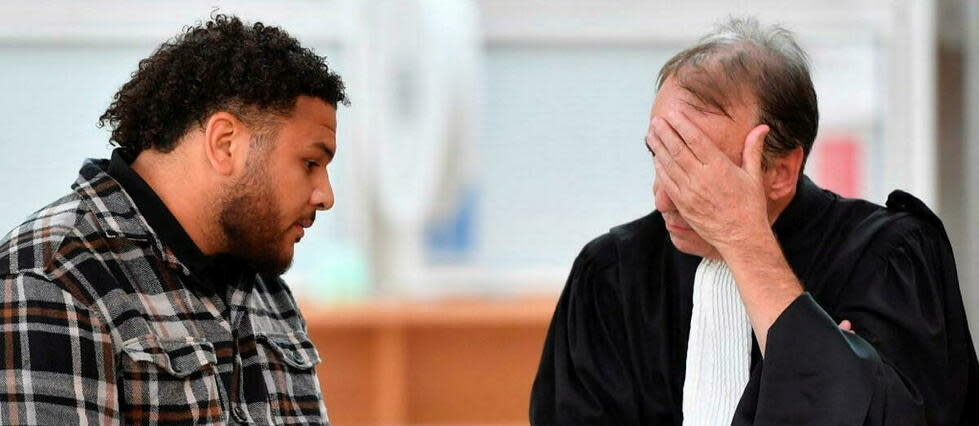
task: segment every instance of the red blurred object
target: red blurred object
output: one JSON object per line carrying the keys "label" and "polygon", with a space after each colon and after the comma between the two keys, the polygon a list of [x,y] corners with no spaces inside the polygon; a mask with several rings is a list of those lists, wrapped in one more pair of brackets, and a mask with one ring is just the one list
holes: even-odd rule
{"label": "red blurred object", "polygon": [[862,169],[863,163],[861,145],[857,139],[848,135],[830,137],[817,141],[814,147],[818,152],[818,176],[821,186],[845,197],[860,197],[862,193]]}

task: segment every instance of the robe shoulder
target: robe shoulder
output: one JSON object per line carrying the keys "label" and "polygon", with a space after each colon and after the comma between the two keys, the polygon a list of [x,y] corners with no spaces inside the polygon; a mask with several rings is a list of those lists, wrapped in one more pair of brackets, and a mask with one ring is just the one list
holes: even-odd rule
{"label": "robe shoulder", "polygon": [[865,201],[853,200],[866,205],[862,208],[870,212],[863,220],[857,222],[854,231],[855,236],[865,235],[868,240],[864,260],[887,257],[896,247],[911,245],[934,251],[951,253],[951,247],[943,224],[939,217],[920,200],[907,192],[897,190],[890,194],[885,206],[879,206]]}
{"label": "robe shoulder", "polygon": [[844,270],[857,266],[857,261],[886,256],[894,247],[904,244],[922,244],[943,250],[949,242],[941,220],[919,199],[903,191],[891,192],[884,206],[864,200],[844,198],[827,191],[822,192],[833,200],[823,210],[804,222],[797,221],[792,224],[797,228],[783,230],[796,235],[789,247],[790,254],[805,253],[816,254],[837,260],[833,269]]}
{"label": "robe shoulder", "polygon": [[645,291],[648,272],[633,265],[640,259],[651,259],[657,257],[647,247],[661,246],[665,234],[660,213],[654,212],[646,216],[613,228],[586,244],[575,261],[557,305],[545,341],[537,374],[531,392],[530,417],[532,425],[618,425],[627,426],[680,424],[676,419],[675,382],[668,369],[648,361],[653,358],[669,363],[671,351],[661,323],[647,321],[645,316],[665,305],[666,299],[657,299]]}
{"label": "robe shoulder", "polygon": [[636,253],[648,252],[647,248],[666,235],[662,216],[657,210],[647,215],[629,222],[613,227],[607,232],[595,238],[586,244],[579,255],[578,262],[585,262],[598,269],[620,264],[624,257]]}

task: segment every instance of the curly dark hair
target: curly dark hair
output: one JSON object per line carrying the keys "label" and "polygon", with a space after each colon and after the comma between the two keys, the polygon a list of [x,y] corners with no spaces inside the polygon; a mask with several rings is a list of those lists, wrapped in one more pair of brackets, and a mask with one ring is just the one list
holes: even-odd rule
{"label": "curly dark hair", "polygon": [[335,107],[338,103],[349,104],[341,78],[330,70],[324,58],[307,49],[282,29],[257,22],[250,26],[246,25],[236,16],[217,14],[205,23],[185,28],[182,34],[163,44],[149,57],[140,61],[138,68],[115,95],[111,104],[99,120],[99,128],[108,125],[113,129],[110,140],[133,155],[150,148],[170,153],[182,136],[195,125],[202,125],[206,118],[218,111],[229,111],[249,125],[270,114],[281,117],[287,116],[293,110],[297,97],[303,95],[319,98]]}

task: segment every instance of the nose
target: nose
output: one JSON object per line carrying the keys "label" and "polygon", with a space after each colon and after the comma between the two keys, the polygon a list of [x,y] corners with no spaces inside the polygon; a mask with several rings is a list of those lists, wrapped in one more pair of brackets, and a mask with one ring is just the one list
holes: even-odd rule
{"label": "nose", "polygon": [[656,210],[663,212],[671,212],[676,210],[676,206],[659,183],[658,179],[654,178],[653,190]]}
{"label": "nose", "polygon": [[333,189],[330,180],[328,172],[324,172],[324,178],[320,180],[314,188],[311,197],[311,204],[313,204],[317,210],[330,210],[334,205],[335,199]]}

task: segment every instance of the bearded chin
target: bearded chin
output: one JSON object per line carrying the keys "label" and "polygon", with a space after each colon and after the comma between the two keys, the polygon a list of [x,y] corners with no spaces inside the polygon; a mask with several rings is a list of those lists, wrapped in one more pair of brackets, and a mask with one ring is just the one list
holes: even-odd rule
{"label": "bearded chin", "polygon": [[284,236],[281,230],[276,229],[276,225],[279,221],[279,212],[271,193],[263,183],[261,176],[245,176],[242,182],[230,188],[223,200],[219,215],[219,223],[226,242],[227,253],[242,260],[261,274],[277,276],[287,272],[293,259],[282,252],[281,245]]}

